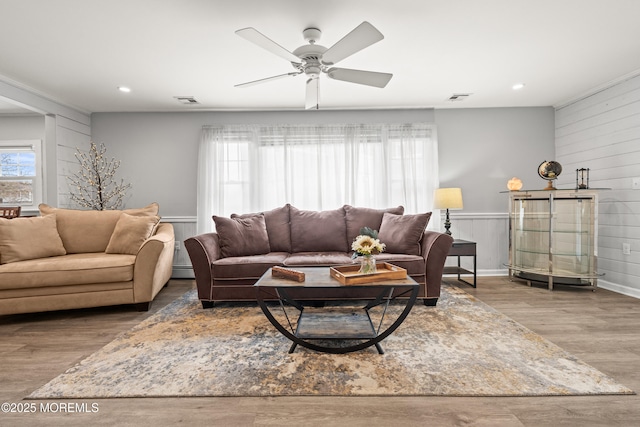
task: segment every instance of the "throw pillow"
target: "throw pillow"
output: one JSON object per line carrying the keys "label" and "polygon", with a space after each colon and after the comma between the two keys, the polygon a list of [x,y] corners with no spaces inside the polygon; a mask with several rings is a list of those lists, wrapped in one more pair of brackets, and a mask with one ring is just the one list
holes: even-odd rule
{"label": "throw pillow", "polygon": [[349,246],[360,233],[360,230],[364,227],[368,227],[374,230],[380,230],[381,223],[385,212],[401,215],[404,213],[404,206],[399,206],[394,208],[378,209],[355,207],[348,205],[344,205],[347,234],[347,239]]}
{"label": "throw pillow", "polygon": [[154,202],[146,207],[136,209],[116,210],[83,210],[55,208],[45,204],[39,205],[41,215],[56,213],[57,228],[67,253],[81,253],[104,252],[110,240],[117,222],[123,212],[135,216],[158,216],[158,204]]}
{"label": "throw pillow", "polygon": [[287,204],[282,207],[273,209],[262,213],[252,213],[239,215],[237,214],[232,214],[230,218],[247,218],[262,214],[264,215],[269,242],[270,250],[274,252],[291,252],[290,216],[290,205]]}
{"label": "throw pillow", "polygon": [[303,252],[328,252],[332,251],[343,252],[348,252],[350,245],[347,244],[345,216],[345,212],[342,207],[334,210],[320,211],[312,211],[300,210],[292,206],[290,207],[291,229],[291,245],[292,253]]}
{"label": "throw pillow", "polygon": [[431,215],[431,211],[427,213],[411,215],[397,215],[389,213],[384,213],[378,236],[380,241],[386,245],[385,251],[390,253],[416,255],[420,255],[421,251],[420,242]]}
{"label": "throw pillow", "polygon": [[269,240],[266,227],[265,217],[262,213],[245,218],[229,218],[213,216],[216,227],[216,231],[219,237],[219,243],[222,257],[227,257],[244,256],[265,254],[270,252]]}
{"label": "throw pillow", "polygon": [[45,215],[45,216],[29,218],[0,219],[0,264],[5,264],[25,260],[56,256],[65,255],[66,252],[56,226],[56,218],[55,214]]}
{"label": "throw pillow", "polygon": [[114,229],[113,233],[105,250],[109,254],[127,254],[136,255],[142,245],[154,232],[160,220],[159,216],[136,216],[125,213],[122,213]]}

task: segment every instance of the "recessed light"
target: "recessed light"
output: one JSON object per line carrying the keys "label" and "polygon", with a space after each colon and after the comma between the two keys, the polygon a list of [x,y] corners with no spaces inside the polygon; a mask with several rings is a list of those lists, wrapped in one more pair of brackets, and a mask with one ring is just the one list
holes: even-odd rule
{"label": "recessed light", "polygon": [[524,88],[525,86],[525,84],[523,83],[517,83],[512,86],[513,91],[514,90],[519,90]]}
{"label": "recessed light", "polygon": [[118,89],[118,90],[122,92],[127,93],[131,92],[131,89],[128,87],[123,86],[119,86]]}

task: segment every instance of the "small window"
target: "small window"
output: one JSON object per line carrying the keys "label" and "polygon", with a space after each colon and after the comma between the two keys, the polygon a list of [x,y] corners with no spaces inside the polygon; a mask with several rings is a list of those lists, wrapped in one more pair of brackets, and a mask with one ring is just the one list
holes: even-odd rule
{"label": "small window", "polygon": [[0,141],[0,204],[7,204],[25,206],[34,206],[41,202],[42,187],[40,154],[41,148],[41,140],[29,140],[27,141]]}

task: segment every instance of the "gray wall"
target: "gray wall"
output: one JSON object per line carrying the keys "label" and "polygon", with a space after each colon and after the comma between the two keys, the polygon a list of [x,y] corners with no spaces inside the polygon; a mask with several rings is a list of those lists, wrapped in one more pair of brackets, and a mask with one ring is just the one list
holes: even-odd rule
{"label": "gray wall", "polygon": [[554,156],[554,109],[550,107],[530,108],[447,109],[435,111],[435,121],[437,126],[439,143],[440,187],[459,187],[463,189],[464,212],[508,212],[508,195],[499,193],[507,190],[507,181],[515,175],[523,181],[524,189],[535,189],[542,188],[547,184],[537,174],[537,167],[544,160],[551,160]]}
{"label": "gray wall", "polygon": [[45,120],[44,116],[38,115],[16,116],[8,115],[4,117],[0,116],[0,140],[29,140],[35,139],[44,140],[45,136]]}
{"label": "gray wall", "polygon": [[[106,144],[108,155],[121,160],[120,176],[133,185],[128,207],[143,206],[153,201],[158,201],[164,220],[174,224],[176,240],[180,242],[196,233],[196,174],[198,147],[202,125],[256,123],[340,123],[403,122],[421,121],[436,124],[439,143],[439,167],[441,186],[460,186],[463,190],[465,210],[452,212],[453,236],[477,242],[479,274],[490,275],[506,274],[505,264],[508,260],[508,201],[505,193],[507,180],[517,174],[525,183],[537,188],[545,184],[536,174],[537,164],[554,156],[554,109],[541,108],[452,109],[448,110],[418,109],[408,110],[246,112],[130,113],[98,113],[91,115],[92,140]],[[174,260],[174,277],[193,277],[187,251],[177,249]],[[469,260],[465,259],[462,265],[470,269]],[[443,220],[434,218],[441,230]]]}
{"label": "gray wall", "polygon": [[249,112],[157,113],[93,113],[91,123],[93,141],[105,143],[109,155],[121,160],[120,176],[134,185],[127,206],[135,208],[157,200],[165,216],[196,216],[196,172],[198,145],[202,126],[215,124],[268,123],[406,122],[417,121],[429,122],[437,125],[440,155],[440,172],[441,186],[462,186],[465,202],[465,212],[507,212],[507,199],[498,193],[506,188],[506,181],[514,175],[520,176],[525,183],[532,182],[539,186],[544,184],[535,172],[538,164],[543,160],[552,158],[554,151],[554,113],[552,107],[542,108],[514,108],[437,110],[427,109],[405,110]]}

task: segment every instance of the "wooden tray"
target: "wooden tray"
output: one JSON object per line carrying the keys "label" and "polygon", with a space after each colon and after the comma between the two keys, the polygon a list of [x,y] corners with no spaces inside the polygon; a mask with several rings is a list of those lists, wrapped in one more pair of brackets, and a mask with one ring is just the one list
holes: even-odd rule
{"label": "wooden tray", "polygon": [[383,262],[376,262],[377,273],[365,274],[358,273],[361,265],[358,264],[330,267],[330,275],[344,285],[350,285],[367,283],[392,279],[405,279],[407,276],[407,270],[389,263]]}

